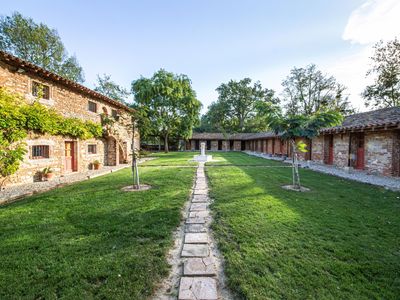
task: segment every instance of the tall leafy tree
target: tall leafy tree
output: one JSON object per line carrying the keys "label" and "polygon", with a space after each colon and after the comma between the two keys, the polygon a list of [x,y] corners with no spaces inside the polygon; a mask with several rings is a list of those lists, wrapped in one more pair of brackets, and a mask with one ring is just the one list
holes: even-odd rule
{"label": "tall leafy tree", "polygon": [[382,41],[379,42],[374,46],[375,50],[373,57],[371,57],[372,63],[372,68],[367,72],[367,76],[374,76],[374,84],[367,86],[363,94],[366,107],[371,106],[376,108],[385,107],[391,107],[400,106],[400,42],[396,37],[395,39],[386,43]]}
{"label": "tall leafy tree", "polygon": [[259,81],[252,84],[251,78],[245,78],[239,81],[232,80],[227,83],[223,83],[216,89],[219,94],[218,100],[209,106],[206,116],[202,118],[214,131],[231,132],[252,132],[266,129],[266,123],[262,121],[263,116],[266,116],[269,108],[279,103],[279,99],[275,95],[273,90],[263,88]]}
{"label": "tall leafy tree", "polygon": [[22,59],[26,60],[66,78],[78,82],[83,82],[84,78],[83,69],[79,64],[75,56],[69,56],[56,30],[49,27],[42,23],[36,24],[32,18],[26,18],[17,11],[10,16],[4,16],[0,18],[0,50],[8,52]]}
{"label": "tall leafy tree", "polygon": [[144,128],[141,133],[143,137],[151,135],[163,137],[164,141],[165,150],[167,153],[169,149],[168,143],[171,138],[188,138],[191,136],[193,127],[197,125],[199,121],[199,115],[201,107],[201,102],[196,98],[196,94],[191,85],[190,79],[185,75],[178,75],[161,69],[154,74],[151,78],[141,78],[132,82],[132,92],[134,96],[134,107],[138,112],[140,128]]}
{"label": "tall leafy tree", "polygon": [[108,97],[121,102],[122,103],[126,104],[127,103],[127,99],[130,94],[129,91],[119,85],[113,81],[111,80],[111,76],[106,74],[102,74],[104,75],[102,76],[97,75],[97,83],[94,89],[96,91]]}
{"label": "tall leafy tree", "polygon": [[283,90],[283,94],[285,102],[285,107],[289,114],[303,114],[308,115],[313,114],[321,110],[330,110],[334,109],[340,111],[344,114],[350,114],[354,112],[354,110],[344,93],[346,89],[346,87],[338,83],[334,77],[323,74],[313,63],[303,68],[294,68],[290,71],[290,75],[282,82]]}
{"label": "tall leafy tree", "polygon": [[306,145],[304,142],[300,142],[296,143],[296,138],[308,138],[310,139],[318,135],[320,129],[326,127],[338,125],[342,120],[342,114],[336,110],[326,111],[321,111],[310,115],[298,114],[288,114],[284,115],[278,110],[269,115],[269,125],[276,134],[280,134],[283,140],[288,140],[292,150],[292,173],[293,187],[298,190],[301,190],[300,176],[298,169],[298,152],[307,152]]}

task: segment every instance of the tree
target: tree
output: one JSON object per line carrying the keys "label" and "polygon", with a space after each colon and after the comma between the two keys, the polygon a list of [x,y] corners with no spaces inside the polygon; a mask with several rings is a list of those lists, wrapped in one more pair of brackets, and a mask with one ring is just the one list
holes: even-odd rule
{"label": "tree", "polygon": [[102,77],[98,75],[97,76],[97,84],[94,89],[96,91],[108,97],[118,101],[124,104],[127,104],[127,99],[130,94],[126,89],[120,86],[113,81],[111,79],[111,75],[103,74],[103,76]]}
{"label": "tree", "polygon": [[290,71],[290,75],[282,82],[283,89],[283,94],[285,101],[285,108],[289,114],[303,114],[308,115],[313,114],[321,110],[334,110],[339,109],[344,115],[354,113],[354,110],[344,93],[346,87],[338,83],[333,76],[324,75],[322,72],[317,69],[316,65],[312,64],[302,68],[294,68]]}
{"label": "tree", "polygon": [[20,58],[31,62],[45,69],[64,77],[77,82],[84,82],[84,76],[82,68],[79,64],[75,56],[69,56],[56,30],[50,28],[43,23],[37,24],[30,18],[26,18],[16,11],[10,16],[4,16],[0,18],[0,50],[8,52]]}
{"label": "tree", "polygon": [[151,136],[161,136],[164,140],[165,152],[169,151],[168,142],[170,138],[182,138],[186,139],[191,136],[193,127],[197,125],[199,121],[199,115],[201,107],[201,102],[196,99],[196,95],[191,85],[190,79],[185,75],[178,75],[161,69],[154,74],[151,78],[141,78],[132,82],[132,91],[135,102],[133,106],[138,112],[140,128],[144,130],[140,132],[142,137]]}
{"label": "tree", "polygon": [[304,142],[296,143],[296,138],[308,138],[310,139],[316,136],[321,128],[325,127],[336,126],[343,120],[341,113],[336,110],[334,111],[326,111],[320,112],[310,115],[296,114],[283,115],[278,111],[272,114],[271,113],[269,125],[275,133],[280,135],[283,140],[288,140],[292,150],[292,175],[293,187],[298,190],[302,189],[300,182],[300,178],[298,168],[298,152],[307,152],[306,146]]}
{"label": "tree", "polygon": [[275,96],[274,90],[264,89],[259,82],[252,83],[251,78],[245,78],[239,81],[232,80],[227,83],[222,84],[216,89],[219,94],[218,100],[210,105],[207,113],[202,119],[205,123],[200,126],[210,128],[212,128],[212,131],[225,132],[253,132],[262,130],[266,130],[266,123],[261,120],[266,116],[270,108],[280,102]]}
{"label": "tree", "polygon": [[367,86],[362,95],[364,98],[366,107],[371,106],[376,108],[383,107],[391,107],[400,106],[400,42],[396,37],[395,39],[384,44],[383,40],[379,42],[374,46],[375,51],[374,56],[370,58],[373,62],[372,68],[367,72],[367,76],[371,76],[375,75],[374,84]]}

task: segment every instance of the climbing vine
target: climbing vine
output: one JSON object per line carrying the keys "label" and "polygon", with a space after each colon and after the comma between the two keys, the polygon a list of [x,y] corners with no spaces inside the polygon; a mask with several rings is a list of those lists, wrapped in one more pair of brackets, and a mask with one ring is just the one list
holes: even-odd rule
{"label": "climbing vine", "polygon": [[103,133],[102,126],[91,121],[85,121],[75,118],[67,118],[62,116],[52,109],[49,109],[36,101],[31,104],[26,103],[25,99],[20,95],[8,92],[5,88],[0,88],[0,175],[1,179],[0,188],[7,177],[15,173],[18,169],[26,151],[26,147],[22,140],[27,136],[29,131],[45,134],[70,136],[75,138],[86,139],[97,137],[101,137]]}

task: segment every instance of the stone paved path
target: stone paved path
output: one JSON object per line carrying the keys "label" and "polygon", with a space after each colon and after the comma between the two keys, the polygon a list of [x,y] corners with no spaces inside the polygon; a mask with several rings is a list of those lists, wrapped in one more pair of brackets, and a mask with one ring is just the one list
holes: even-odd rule
{"label": "stone paved path", "polygon": [[209,227],[212,221],[212,217],[209,206],[211,201],[208,194],[208,185],[205,173],[204,163],[199,163],[197,168],[193,191],[190,201],[185,205],[184,214],[184,221],[174,234],[175,238],[175,245],[170,251],[168,260],[172,267],[170,273],[169,277],[165,279],[156,292],[153,298],[155,300],[206,300],[221,299],[228,300],[233,298],[229,290],[226,286],[222,263],[222,258],[217,248],[213,239],[211,230]]}
{"label": "stone paved path", "polygon": [[210,200],[208,196],[208,187],[204,169],[204,163],[200,163],[197,169],[195,185],[188,214],[185,221],[185,230],[182,249],[180,255],[183,260],[183,271],[180,279],[178,300],[205,299],[219,299],[219,295],[217,271],[215,261],[217,258],[213,256],[210,244],[210,236],[209,227],[210,219],[209,208]]}

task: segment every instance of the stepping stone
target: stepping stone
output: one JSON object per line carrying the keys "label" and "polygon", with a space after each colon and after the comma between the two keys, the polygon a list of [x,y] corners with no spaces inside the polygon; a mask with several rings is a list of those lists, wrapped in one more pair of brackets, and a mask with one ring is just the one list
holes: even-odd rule
{"label": "stepping stone", "polygon": [[206,195],[208,194],[208,190],[206,189],[195,189],[194,192],[195,195]]}
{"label": "stepping stone", "polygon": [[186,224],[205,224],[205,218],[198,217],[194,217],[190,218],[190,217],[186,219]]}
{"label": "stepping stone", "polygon": [[208,234],[206,233],[186,233],[185,236],[185,243],[188,244],[207,244],[208,242]]}
{"label": "stepping stone", "polygon": [[183,247],[181,254],[181,257],[205,257],[209,256],[209,248],[208,244],[184,244]]}
{"label": "stepping stone", "polygon": [[192,211],[194,212],[189,212],[189,218],[205,218],[209,217],[209,211]]}
{"label": "stepping stone", "polygon": [[207,204],[205,203],[192,203],[190,207],[190,211],[205,211],[207,208]]}
{"label": "stepping stone", "polygon": [[178,300],[214,300],[218,299],[217,291],[217,287],[216,280],[212,278],[208,277],[182,277],[180,281],[179,293]]}
{"label": "stepping stone", "polygon": [[185,228],[185,232],[188,233],[192,233],[207,232],[207,228],[203,225],[205,224],[187,224]]}
{"label": "stepping stone", "polygon": [[183,274],[187,276],[212,276],[216,275],[216,269],[213,261],[211,257],[208,257],[204,258],[190,258],[184,263]]}
{"label": "stepping stone", "polygon": [[192,201],[193,203],[202,202],[208,202],[209,199],[207,195],[194,195]]}
{"label": "stepping stone", "polygon": [[195,187],[195,189],[207,189],[208,188],[207,184],[196,184]]}

